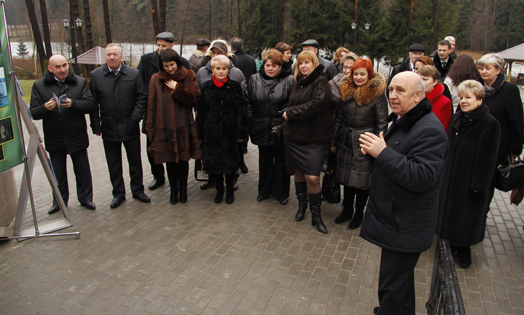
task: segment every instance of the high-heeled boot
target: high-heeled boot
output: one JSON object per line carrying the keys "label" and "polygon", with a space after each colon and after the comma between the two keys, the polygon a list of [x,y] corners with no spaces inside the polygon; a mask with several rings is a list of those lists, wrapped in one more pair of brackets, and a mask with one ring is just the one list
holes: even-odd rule
{"label": "high-heeled boot", "polygon": [[177,204],[179,200],[178,197],[178,179],[176,169],[176,163],[167,163],[166,165],[167,173],[170,185],[170,203],[173,205]]}
{"label": "high-heeled boot", "polygon": [[235,174],[229,174],[225,175],[226,179],[226,202],[227,204],[231,204],[235,201],[234,194],[234,186]]}
{"label": "high-heeled boot", "polygon": [[216,191],[216,195],[214,200],[217,205],[223,201],[224,190],[224,186],[223,177],[224,176],[220,175],[215,178]]}
{"label": "high-heeled boot", "polygon": [[187,191],[188,169],[188,162],[186,161],[180,161],[178,164],[178,170],[177,170],[179,182],[179,193],[180,191],[179,201],[184,204],[186,203],[188,198],[187,195]]}
{"label": "high-heeled boot", "polygon": [[312,216],[312,226],[316,226],[318,231],[324,234],[327,234],[328,232],[326,227],[322,220],[321,215],[321,206],[322,200],[321,193],[316,193],[318,194],[309,194],[310,212],[311,210]]}
{"label": "high-heeled boot", "polygon": [[296,182],[295,180],[295,186],[297,199],[299,204],[298,209],[298,210],[295,216],[295,220],[298,222],[304,220],[306,210],[307,210],[308,203],[308,199],[307,184],[304,180],[304,182]]}
{"label": "high-heeled boot", "polygon": [[340,224],[344,223],[352,218],[354,213],[354,209],[353,207],[355,194],[355,190],[353,187],[345,186],[344,187],[344,191],[343,210],[341,214],[335,219],[335,224]]}
{"label": "high-heeled boot", "polygon": [[364,190],[360,189],[356,189],[356,194],[355,213],[351,221],[348,226],[348,229],[355,229],[359,228],[362,222],[364,214],[364,210],[369,194],[369,189]]}

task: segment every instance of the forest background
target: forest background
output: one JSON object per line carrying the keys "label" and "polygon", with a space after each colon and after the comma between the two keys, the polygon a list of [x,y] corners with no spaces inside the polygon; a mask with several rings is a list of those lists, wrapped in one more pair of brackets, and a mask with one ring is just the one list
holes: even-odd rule
{"label": "forest background", "polygon": [[[62,20],[81,18],[84,23],[76,38],[79,54],[97,45],[103,46],[109,42],[130,43],[153,43],[155,34],[165,30],[175,34],[177,44],[194,44],[198,38],[204,37],[209,39],[239,37],[244,40],[244,50],[257,58],[264,49],[283,41],[291,45],[296,53],[301,42],[309,38],[315,38],[329,56],[337,47],[344,46],[353,51],[358,51],[358,29],[361,29],[360,48],[361,54],[371,58],[384,59],[387,64],[394,64],[407,55],[407,49],[412,42],[425,45],[427,54],[437,48],[437,42],[449,34],[457,38],[457,49],[483,53],[503,50],[524,42],[524,0],[309,0],[23,0],[7,0],[5,6],[11,41],[35,41],[41,67],[45,69],[46,60],[52,53],[51,42],[70,41],[69,31],[63,27]],[[23,38],[21,29],[32,29],[31,38]],[[371,25],[368,31],[363,27],[367,22]],[[351,26],[354,21],[358,26],[355,31]]]}

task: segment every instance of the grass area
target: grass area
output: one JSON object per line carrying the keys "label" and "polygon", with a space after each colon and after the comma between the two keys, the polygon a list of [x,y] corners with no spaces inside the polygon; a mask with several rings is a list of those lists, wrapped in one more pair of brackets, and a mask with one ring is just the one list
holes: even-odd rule
{"label": "grass area", "polygon": [[36,80],[19,80],[24,96],[23,97],[24,101],[29,105],[30,100],[31,96],[31,91],[33,84]]}

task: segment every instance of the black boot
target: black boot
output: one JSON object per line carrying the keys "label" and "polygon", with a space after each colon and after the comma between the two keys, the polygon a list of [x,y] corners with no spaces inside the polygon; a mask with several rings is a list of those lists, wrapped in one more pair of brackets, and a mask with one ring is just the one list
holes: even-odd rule
{"label": "black boot", "polygon": [[460,266],[464,269],[466,269],[470,267],[472,263],[471,256],[471,248],[468,246],[464,246],[466,247],[459,247],[458,251],[460,263]]}
{"label": "black boot", "polygon": [[369,189],[364,190],[360,189],[356,189],[356,196],[355,213],[351,221],[348,226],[348,229],[355,229],[359,228],[362,222],[364,214],[364,210],[369,194]]}
{"label": "black boot", "polygon": [[187,202],[187,191],[188,169],[188,162],[186,161],[182,161],[178,163],[178,168],[179,190],[180,194],[179,199],[179,201],[184,204]]}
{"label": "black boot", "polygon": [[228,175],[225,175],[226,179],[226,202],[227,204],[231,204],[235,201],[234,194],[234,184],[235,176],[234,174]]}
{"label": "black boot", "polygon": [[326,227],[322,220],[321,215],[321,208],[322,198],[321,193],[316,193],[318,194],[309,194],[310,208],[310,210],[312,214],[312,226],[316,226],[318,231],[324,234],[327,234],[328,232]]}
{"label": "black boot", "polygon": [[178,197],[178,180],[176,167],[176,163],[172,162],[168,163],[166,163],[166,168],[169,181],[170,185],[170,203],[173,205],[177,204],[179,200]]}
{"label": "black boot", "polygon": [[214,200],[216,204],[218,204],[222,202],[224,193],[224,184],[223,180],[222,175],[218,175],[215,182],[216,192],[217,190],[216,195]]}
{"label": "black boot", "polygon": [[344,223],[352,218],[354,213],[353,205],[354,203],[355,191],[354,187],[344,186],[344,194],[343,207],[344,207],[342,212],[335,220],[335,224],[340,224]]}
{"label": "black boot", "polygon": [[295,216],[295,220],[298,222],[304,220],[305,214],[308,204],[307,182],[306,184],[305,180],[304,182],[295,182],[295,185],[297,198],[299,205],[298,210]]}

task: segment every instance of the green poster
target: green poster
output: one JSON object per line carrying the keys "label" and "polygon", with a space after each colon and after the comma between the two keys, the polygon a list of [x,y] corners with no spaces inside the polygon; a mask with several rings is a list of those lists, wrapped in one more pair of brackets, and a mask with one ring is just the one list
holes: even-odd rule
{"label": "green poster", "polygon": [[0,14],[0,104],[0,173],[23,162],[23,153],[18,126],[19,121],[17,114],[16,105],[14,99],[14,93],[16,93],[16,87],[13,86],[13,81],[10,72],[11,71],[10,56],[11,52],[9,51],[8,38],[5,28],[5,18],[3,10]]}

